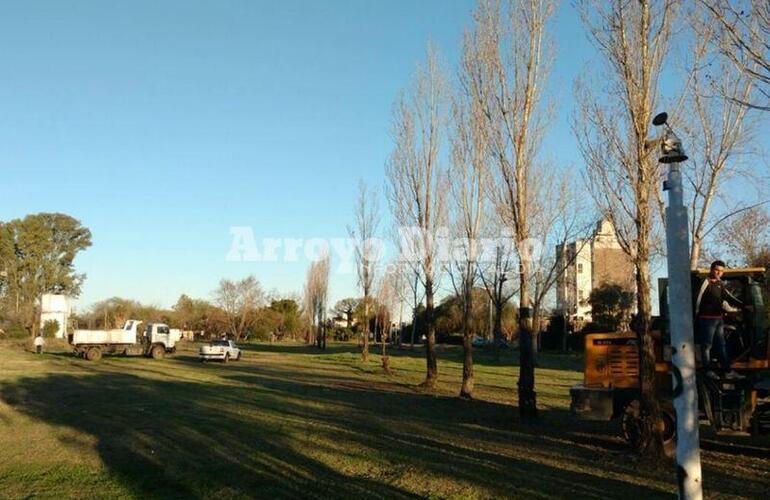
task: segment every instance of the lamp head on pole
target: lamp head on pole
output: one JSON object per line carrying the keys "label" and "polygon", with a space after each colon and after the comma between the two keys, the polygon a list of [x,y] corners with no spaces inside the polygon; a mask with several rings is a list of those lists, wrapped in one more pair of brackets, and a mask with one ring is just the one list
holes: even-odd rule
{"label": "lamp head on pole", "polygon": [[683,148],[681,141],[667,123],[668,114],[663,112],[653,117],[653,125],[658,126],[665,126],[665,131],[660,139],[661,155],[658,162],[665,163],[679,163],[687,160],[688,158]]}

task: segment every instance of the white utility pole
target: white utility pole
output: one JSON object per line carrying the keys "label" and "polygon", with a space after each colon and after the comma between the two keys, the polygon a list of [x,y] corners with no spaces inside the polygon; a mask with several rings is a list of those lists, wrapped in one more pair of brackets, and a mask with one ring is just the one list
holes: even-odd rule
{"label": "white utility pole", "polygon": [[668,194],[668,205],[666,209],[666,235],[667,245],[669,326],[671,339],[673,393],[677,424],[677,446],[676,450],[678,493],[680,499],[699,500],[703,499],[699,438],[698,400],[697,396],[692,307],[692,297],[690,268],[688,215],[683,201],[682,179],[679,164],[687,159],[680,141],[668,125],[666,113],[660,113],[653,121],[655,126],[666,126],[660,142],[662,155],[659,161],[669,165],[668,177],[664,187]]}

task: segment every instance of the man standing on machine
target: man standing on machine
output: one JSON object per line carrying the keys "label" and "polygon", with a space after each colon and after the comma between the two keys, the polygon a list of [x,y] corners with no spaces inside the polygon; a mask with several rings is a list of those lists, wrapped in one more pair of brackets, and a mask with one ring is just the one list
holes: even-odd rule
{"label": "man standing on machine", "polygon": [[703,282],[698,293],[696,304],[697,320],[702,342],[702,363],[708,377],[714,379],[720,378],[713,370],[711,364],[711,350],[712,346],[716,348],[716,355],[726,378],[732,380],[745,378],[731,369],[724,336],[724,312],[736,312],[743,303],[730,294],[725,288],[721,278],[726,264],[719,259],[711,263],[709,276]]}

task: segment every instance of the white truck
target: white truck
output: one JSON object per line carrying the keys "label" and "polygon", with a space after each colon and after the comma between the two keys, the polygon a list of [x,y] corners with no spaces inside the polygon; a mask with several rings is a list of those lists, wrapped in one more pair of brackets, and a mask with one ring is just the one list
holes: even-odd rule
{"label": "white truck", "polygon": [[100,330],[84,330],[76,329],[69,337],[69,342],[73,347],[76,354],[90,361],[96,361],[100,359],[103,353],[116,354],[123,354],[129,356],[150,356],[154,359],[162,359],[166,353],[173,353],[176,349],[175,345],[179,337],[179,331],[171,329],[166,325],[161,323],[149,323],[143,333],[139,331],[139,325],[143,322],[138,320],[128,320],[122,329]]}
{"label": "white truck", "polygon": [[199,352],[199,356],[202,362],[213,360],[218,360],[226,363],[230,360],[235,360],[237,361],[241,359],[241,351],[232,340],[221,339],[212,341],[207,345],[202,346]]}

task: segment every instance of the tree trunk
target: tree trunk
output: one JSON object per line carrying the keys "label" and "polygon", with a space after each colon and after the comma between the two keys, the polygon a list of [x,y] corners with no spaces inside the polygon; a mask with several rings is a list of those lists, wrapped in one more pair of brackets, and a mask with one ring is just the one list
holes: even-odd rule
{"label": "tree trunk", "polygon": [[433,283],[431,279],[427,279],[425,284],[427,329],[426,348],[426,379],[424,383],[425,388],[433,389],[437,381],[438,374],[437,363],[437,357],[435,345],[434,305],[434,296]]}
{"label": "tree trunk", "polygon": [[414,347],[415,342],[416,328],[417,315],[416,311],[417,311],[416,305],[414,309],[413,308],[412,323],[411,339],[410,348],[413,349]]}
{"label": "tree trunk", "polygon": [[33,305],[31,310],[30,329],[31,337],[33,338],[37,337],[39,330],[40,322],[35,320],[39,315],[37,311],[37,306]]}
{"label": "tree trunk", "polygon": [[660,410],[656,388],[655,371],[655,354],[654,341],[651,334],[651,305],[650,294],[651,290],[648,258],[646,251],[639,254],[637,282],[639,286],[637,298],[638,312],[638,333],[640,349],[640,385],[642,414],[646,416],[642,424],[642,451],[654,457],[664,457],[664,452],[661,431],[658,425],[660,418]]}
{"label": "tree trunk", "polygon": [[399,312],[398,335],[398,348],[401,349],[403,341],[403,300],[399,300]]}
{"label": "tree trunk", "polygon": [[533,318],[532,322],[533,326],[532,328],[533,336],[533,356],[534,364],[537,365],[537,357],[540,350],[540,336],[541,332],[542,324],[540,317],[541,307],[539,302],[535,300],[535,303],[532,308],[532,312]]}
{"label": "tree trunk", "polygon": [[494,313],[495,315],[494,319],[493,342],[493,349],[495,356],[495,360],[499,361],[500,340],[503,338],[502,323],[504,304],[500,298],[494,300]]}
{"label": "tree trunk", "polygon": [[534,366],[534,353],[532,323],[532,312],[530,308],[528,263],[522,260],[520,274],[521,278],[520,293],[519,325],[519,342],[520,360],[518,388],[519,414],[523,420],[533,420],[537,418],[536,394],[534,388],[535,381]]}
{"label": "tree trunk", "polygon": [[391,373],[389,361],[389,357],[387,353],[386,346],[386,333],[384,333],[390,329],[383,326],[381,333],[381,347],[382,367],[385,374],[390,375]]}
{"label": "tree trunk", "polygon": [[327,333],[326,323],[325,319],[321,324],[321,332],[322,344],[321,348],[322,350],[326,350]]}
{"label": "tree trunk", "polygon": [[[563,323],[562,340],[561,344],[562,348],[562,352],[568,352],[568,321],[569,317],[566,311],[563,315]],[[566,309],[566,304],[565,307]]]}
{"label": "tree trunk", "polygon": [[462,321],[463,331],[463,348],[464,352],[462,382],[460,393],[460,397],[469,399],[473,398],[474,382],[473,365],[471,315],[473,302],[472,301],[472,293],[469,286],[464,286],[463,315]]}
{"label": "tree trunk", "polygon": [[697,269],[700,258],[701,244],[701,240],[698,234],[693,235],[693,241],[690,262],[690,269],[694,270]]}
{"label": "tree trunk", "polygon": [[364,299],[364,330],[363,334],[362,355],[362,360],[365,364],[368,362],[369,348],[369,311],[368,294],[365,294]]}
{"label": "tree trunk", "polygon": [[316,316],[315,341],[319,349],[324,349],[324,340],[323,336],[324,332],[323,329],[324,327],[322,306],[319,305],[319,309]]}

